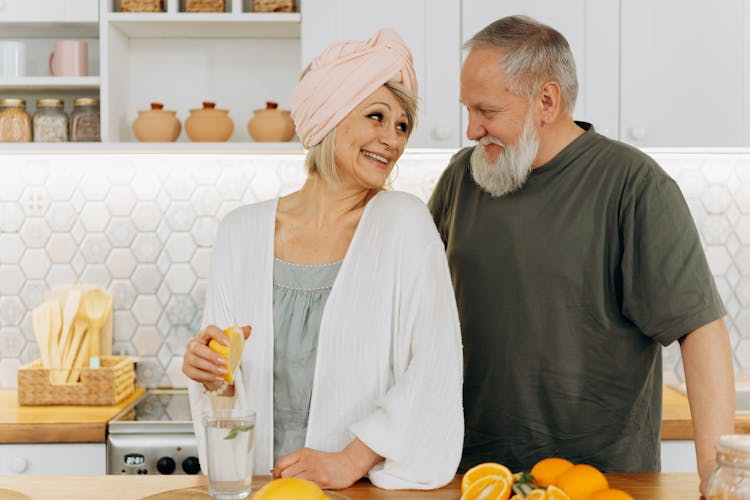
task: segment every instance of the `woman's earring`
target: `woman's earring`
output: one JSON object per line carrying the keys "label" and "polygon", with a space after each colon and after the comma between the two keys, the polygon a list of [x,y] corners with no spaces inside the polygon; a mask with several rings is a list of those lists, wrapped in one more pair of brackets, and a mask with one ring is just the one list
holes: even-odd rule
{"label": "woman's earring", "polygon": [[397,178],[399,173],[399,167],[398,163],[396,163],[388,179],[387,179],[384,187],[387,189],[392,189],[393,185]]}

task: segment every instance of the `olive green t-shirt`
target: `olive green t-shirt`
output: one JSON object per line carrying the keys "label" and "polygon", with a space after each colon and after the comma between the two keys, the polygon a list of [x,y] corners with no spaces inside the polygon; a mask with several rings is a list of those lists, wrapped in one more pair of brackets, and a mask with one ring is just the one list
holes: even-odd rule
{"label": "olive green t-shirt", "polygon": [[472,147],[457,152],[440,179],[429,204],[446,249],[457,300],[464,345],[464,406],[466,431],[460,472],[482,461],[499,461],[514,470],[528,469],[541,458],[555,456],[593,465],[607,471],[657,471],[660,467],[661,387],[662,381],[661,348],[725,314],[686,202],[675,182],[647,155],[596,133],[590,124],[578,123],[586,131],[547,164],[532,171],[525,185],[518,191],[496,198],[481,190],[471,176],[469,165]]}

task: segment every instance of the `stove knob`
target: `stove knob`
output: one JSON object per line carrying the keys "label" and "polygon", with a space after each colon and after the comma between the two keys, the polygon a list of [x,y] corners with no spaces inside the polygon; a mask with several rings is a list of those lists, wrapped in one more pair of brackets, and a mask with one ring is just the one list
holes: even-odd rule
{"label": "stove knob", "polygon": [[182,466],[183,470],[186,474],[193,475],[200,473],[200,466],[198,458],[193,456],[191,456],[182,461]]}
{"label": "stove knob", "polygon": [[157,470],[162,474],[168,475],[174,473],[176,466],[175,461],[170,457],[161,457],[157,463]]}

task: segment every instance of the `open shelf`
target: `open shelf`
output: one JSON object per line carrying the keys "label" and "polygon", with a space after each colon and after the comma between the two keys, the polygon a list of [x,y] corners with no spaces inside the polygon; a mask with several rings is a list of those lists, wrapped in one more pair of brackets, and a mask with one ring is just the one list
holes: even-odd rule
{"label": "open shelf", "polygon": [[249,153],[258,154],[262,153],[281,154],[302,154],[304,150],[299,142],[226,142],[222,143],[196,142],[74,142],[48,143],[33,142],[27,143],[0,143],[0,154],[45,154],[116,153],[121,152],[132,153],[141,152],[145,153],[194,154],[236,154]]}
{"label": "open shelf", "polygon": [[297,13],[136,13],[115,13],[106,13],[104,21],[128,37],[135,38],[176,38],[181,37],[202,38],[299,38],[300,34],[301,15]]}
{"label": "open shelf", "polygon": [[38,38],[41,36],[54,39],[61,38],[95,38],[99,36],[99,22],[41,22],[37,21],[33,22],[5,22],[0,19],[0,38],[5,39],[15,39]]}
{"label": "open shelf", "polygon": [[30,76],[26,77],[0,78],[0,90],[16,92],[20,90],[31,91],[35,92],[40,91],[61,89],[74,90],[97,90],[100,85],[100,76],[68,77],[42,76]]}

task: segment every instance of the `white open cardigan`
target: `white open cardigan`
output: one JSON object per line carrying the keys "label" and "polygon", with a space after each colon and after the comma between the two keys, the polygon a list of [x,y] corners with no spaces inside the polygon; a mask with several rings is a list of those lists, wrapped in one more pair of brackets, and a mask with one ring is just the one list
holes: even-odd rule
{"label": "white open cardigan", "polygon": [[[399,192],[380,192],[367,204],[327,301],[321,320],[305,447],[326,451],[340,451],[356,437],[385,459],[369,471],[369,479],[378,487],[393,489],[433,489],[448,483],[454,475],[461,456],[463,437],[462,384],[462,351],[457,311],[443,244],[424,204],[414,196]],[[255,474],[268,474],[273,461],[273,346],[272,277],[277,199],[235,209],[222,221],[214,249],[202,325],[252,325],[253,331],[245,346],[239,371],[235,379],[235,407],[252,408],[257,414],[255,434]],[[211,405],[200,384],[190,381],[189,390],[201,463],[206,463],[201,416]]]}

